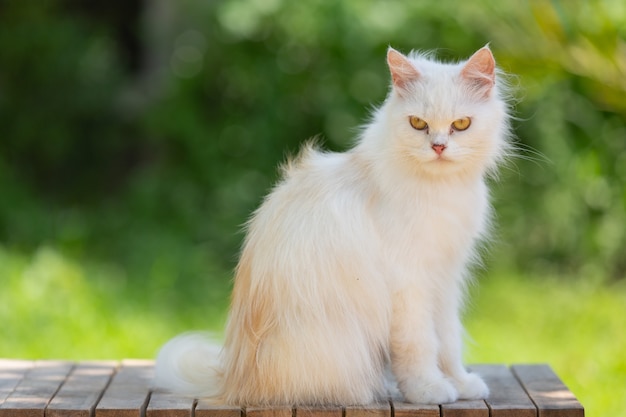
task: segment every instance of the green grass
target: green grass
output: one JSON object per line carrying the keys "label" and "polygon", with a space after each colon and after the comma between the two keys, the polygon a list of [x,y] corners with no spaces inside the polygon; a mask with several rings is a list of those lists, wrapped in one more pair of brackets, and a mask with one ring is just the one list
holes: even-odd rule
{"label": "green grass", "polygon": [[[212,329],[219,332],[223,323],[230,285],[230,274],[216,267],[201,250],[190,249],[182,251],[160,249],[161,254],[140,256],[144,261],[133,267],[125,267],[87,259],[75,259],[50,247],[44,247],[32,253],[26,254],[0,248],[0,357],[90,359],[137,357],[153,357],[159,346],[171,336],[188,329]],[[468,332],[473,340],[467,345],[466,360],[475,363],[549,363],[585,406],[588,415],[620,415],[623,411],[622,393],[626,390],[626,283],[610,285],[579,279],[567,280],[561,277],[531,278],[500,271],[486,274],[472,291],[472,299],[466,320]]]}
{"label": "green grass", "polygon": [[474,341],[468,345],[466,356],[468,362],[505,363],[549,363],[586,408],[588,416],[603,415],[625,415],[623,394],[626,390],[626,283],[608,284],[593,283],[582,279],[569,280],[562,277],[531,278],[507,274],[497,274],[481,282],[475,293],[466,322],[468,331]]}
{"label": "green grass", "polygon": [[[161,344],[177,332],[193,329],[219,329],[224,321],[230,283],[230,274],[214,267],[210,262],[196,262],[200,256],[191,249],[175,259],[178,253],[160,245],[159,254],[138,254],[142,262],[124,267],[94,261],[73,259],[49,247],[42,248],[29,256],[0,249],[0,331],[0,357],[94,359],[137,357],[153,357]],[[206,274],[210,279],[197,279],[202,274]]]}

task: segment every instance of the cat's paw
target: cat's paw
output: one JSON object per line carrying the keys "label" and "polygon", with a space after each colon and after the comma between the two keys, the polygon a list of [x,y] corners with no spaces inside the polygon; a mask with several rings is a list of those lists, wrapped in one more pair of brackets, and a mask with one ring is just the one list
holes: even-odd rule
{"label": "cat's paw", "polygon": [[458,398],[458,392],[454,385],[444,377],[432,379],[421,379],[417,378],[407,384],[404,384],[400,389],[404,395],[404,399],[409,402],[419,404],[441,404],[455,402]]}
{"label": "cat's paw", "polygon": [[454,380],[454,384],[459,394],[459,399],[476,400],[488,398],[489,393],[489,389],[485,382],[476,374],[472,373],[468,373],[459,378]]}

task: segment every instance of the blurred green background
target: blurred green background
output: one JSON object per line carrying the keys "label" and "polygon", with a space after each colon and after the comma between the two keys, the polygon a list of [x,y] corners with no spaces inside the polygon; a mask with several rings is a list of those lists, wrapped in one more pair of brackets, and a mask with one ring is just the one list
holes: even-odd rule
{"label": "blurred green background", "polygon": [[435,50],[442,59],[462,59],[489,42],[502,70],[516,75],[515,130],[521,150],[492,185],[499,227],[473,291],[466,321],[472,340],[466,355],[469,362],[549,362],[586,406],[588,415],[625,415],[621,396],[626,389],[626,3],[621,0],[591,1],[439,1],[129,0],[123,2],[66,0],[0,1],[0,357],[53,358],[99,358],[152,357],[160,345],[175,334],[193,328],[221,331],[243,224],[276,179],[276,166],[306,139],[319,134],[328,149],[346,150],[371,108],[385,100],[389,78],[384,59],[386,48]]}

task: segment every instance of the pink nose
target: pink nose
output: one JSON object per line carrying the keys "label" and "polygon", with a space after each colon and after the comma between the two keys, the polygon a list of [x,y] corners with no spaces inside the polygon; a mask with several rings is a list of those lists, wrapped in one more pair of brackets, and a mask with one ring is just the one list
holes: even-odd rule
{"label": "pink nose", "polygon": [[446,146],[444,145],[434,144],[433,143],[432,148],[437,154],[437,155],[441,155],[446,148]]}

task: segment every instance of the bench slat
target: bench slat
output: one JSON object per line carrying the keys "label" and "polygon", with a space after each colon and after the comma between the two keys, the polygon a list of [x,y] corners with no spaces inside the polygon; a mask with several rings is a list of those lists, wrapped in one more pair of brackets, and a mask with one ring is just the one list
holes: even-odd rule
{"label": "bench slat", "polygon": [[6,399],[20,382],[28,371],[35,365],[33,361],[18,360],[0,359],[0,407]]}
{"label": "bench slat", "polygon": [[330,406],[326,407],[309,407],[297,408],[295,411],[295,416],[298,417],[342,417],[343,413],[342,407],[334,406]]}
{"label": "bench slat", "polygon": [[292,407],[282,406],[280,407],[246,407],[245,412],[246,417],[292,417]]}
{"label": "bench slat", "polygon": [[391,406],[389,402],[383,403],[369,404],[365,406],[349,406],[345,407],[345,417],[391,417]]}
{"label": "bench slat", "polygon": [[110,381],[117,367],[117,362],[111,361],[105,362],[84,362],[77,365],[72,371],[58,392],[50,402],[46,409],[46,417],[88,417],[92,416],[96,405],[106,387]]}
{"label": "bench slat", "polygon": [[394,417],[440,417],[440,408],[438,405],[424,404],[413,404],[404,402],[396,401],[392,401],[393,413]]}
{"label": "bench slat", "polygon": [[45,408],[59,388],[74,365],[70,362],[58,361],[37,361],[32,369],[27,372],[14,389],[0,406],[0,417],[43,417]]}
{"label": "bench slat", "polygon": [[539,417],[584,417],[584,409],[575,397],[552,370],[548,365],[515,365],[511,368],[537,407]]}
{"label": "bench slat", "polygon": [[198,400],[195,409],[195,417],[242,417],[242,410],[240,407],[221,405],[215,405],[206,400]]}
{"label": "bench slat", "polygon": [[453,403],[445,404],[441,404],[441,417],[489,417],[489,410],[484,400],[459,400]]}
{"label": "bench slat", "polygon": [[490,388],[490,395],[485,401],[491,412],[491,417],[537,417],[537,409],[522,386],[509,368],[503,365],[475,365],[468,368],[473,372],[475,372],[481,376]]}
{"label": "bench slat", "polygon": [[146,411],[146,417],[192,417],[195,400],[191,398],[163,392],[152,392]]}
{"label": "bench slat", "polygon": [[95,417],[138,417],[145,412],[145,407],[149,398],[149,384],[153,377],[153,362],[141,360],[124,360],[102,397],[95,410]]}

